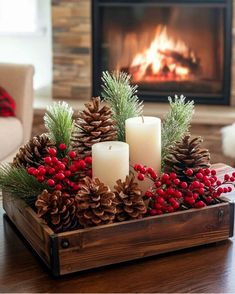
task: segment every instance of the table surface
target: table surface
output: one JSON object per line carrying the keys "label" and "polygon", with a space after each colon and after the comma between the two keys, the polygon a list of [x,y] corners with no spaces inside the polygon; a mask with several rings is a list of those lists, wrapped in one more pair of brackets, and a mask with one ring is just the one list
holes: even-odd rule
{"label": "table surface", "polygon": [[[143,293],[158,292],[173,292],[226,293],[231,292],[235,293],[235,257],[234,238],[218,243],[161,255],[140,260],[83,272],[70,275],[55,279],[51,277],[46,268],[20,235],[10,221],[4,214],[2,207],[0,207],[0,292],[45,292],[49,293],[54,292],[106,293],[115,292]],[[234,198],[234,194],[230,197]]]}

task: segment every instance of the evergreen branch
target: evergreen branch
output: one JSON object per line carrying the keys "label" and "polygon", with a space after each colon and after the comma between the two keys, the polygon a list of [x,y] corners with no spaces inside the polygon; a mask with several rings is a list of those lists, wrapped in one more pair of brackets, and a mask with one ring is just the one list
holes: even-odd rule
{"label": "evergreen branch", "polygon": [[28,174],[25,168],[18,168],[14,167],[10,164],[2,164],[0,168],[0,188],[3,189],[8,192],[12,193],[13,195],[25,200],[27,203],[31,203],[35,201],[37,197],[43,190],[47,188],[48,187],[44,184],[40,183],[32,176]]}
{"label": "evergreen branch", "polygon": [[137,94],[136,96],[137,90],[137,85],[132,86],[130,83],[131,76],[123,72],[114,72],[110,74],[109,72],[103,72],[102,81],[103,83],[102,88],[103,90],[101,95],[105,102],[107,102],[111,107],[113,111],[113,118],[117,125],[118,131],[118,141],[125,141],[125,120],[132,117],[141,116],[143,112],[143,104],[138,99]]}
{"label": "evergreen branch", "polygon": [[47,107],[47,111],[44,117],[45,126],[48,130],[50,139],[56,143],[57,148],[59,147],[60,143],[64,143],[68,146],[70,146],[70,142],[73,125],[73,121],[72,117],[73,115],[73,111],[71,107],[65,102],[60,102],[56,103],[53,103],[53,105]]}
{"label": "evergreen branch", "polygon": [[194,112],[194,101],[185,102],[185,97],[181,94],[179,98],[176,94],[174,101],[170,96],[168,98],[170,105],[170,110],[167,115],[162,125],[162,161],[164,165],[164,160],[167,155],[169,151],[169,148],[175,145],[176,141],[180,141],[184,135],[184,134],[188,132],[190,125]]}

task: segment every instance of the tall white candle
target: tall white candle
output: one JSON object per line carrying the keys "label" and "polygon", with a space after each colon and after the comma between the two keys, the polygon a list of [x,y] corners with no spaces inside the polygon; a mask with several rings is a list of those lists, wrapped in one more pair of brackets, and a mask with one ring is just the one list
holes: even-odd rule
{"label": "tall white candle", "polygon": [[116,141],[108,141],[104,142],[97,143],[92,146],[92,169],[93,177],[97,177],[103,182],[109,186],[112,191],[115,184],[117,180],[120,179],[124,181],[127,175],[129,175],[129,146],[127,143]]}
{"label": "tall white candle", "polygon": [[126,127],[126,141],[129,145],[130,151],[130,161],[132,166],[135,164],[142,164],[153,168],[159,174],[161,170],[161,120],[156,117],[150,117],[144,116],[146,117],[136,117],[127,119],[125,123]]}

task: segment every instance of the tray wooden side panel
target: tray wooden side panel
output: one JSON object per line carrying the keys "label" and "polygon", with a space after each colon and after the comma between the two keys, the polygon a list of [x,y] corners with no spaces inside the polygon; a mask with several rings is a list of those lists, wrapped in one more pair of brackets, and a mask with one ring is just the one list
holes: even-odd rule
{"label": "tray wooden side panel", "polygon": [[[102,226],[93,228],[58,234],[58,241],[60,272],[61,275],[69,273],[97,267],[150,256],[181,249],[219,241],[227,239],[231,236],[231,221],[233,224],[233,203],[222,203],[217,205],[208,207],[201,209],[193,209],[172,214],[146,218],[139,220]],[[64,242],[69,246],[65,249],[62,245]]]}
{"label": "tray wooden side panel", "polygon": [[24,237],[49,268],[51,268],[52,261],[51,246],[51,235],[53,235],[53,231],[45,224],[42,219],[38,218],[35,212],[23,201],[15,197],[8,193],[3,192],[3,207],[7,215],[17,228]]}

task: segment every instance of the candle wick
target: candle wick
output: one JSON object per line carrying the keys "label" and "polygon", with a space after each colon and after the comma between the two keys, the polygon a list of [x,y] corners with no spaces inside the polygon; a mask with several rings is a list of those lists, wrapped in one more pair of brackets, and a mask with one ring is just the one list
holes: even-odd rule
{"label": "candle wick", "polygon": [[109,146],[109,150],[113,149],[112,148],[112,146]]}
{"label": "candle wick", "polygon": [[144,116],[142,114],[141,119],[142,117],[142,123],[144,123]]}

